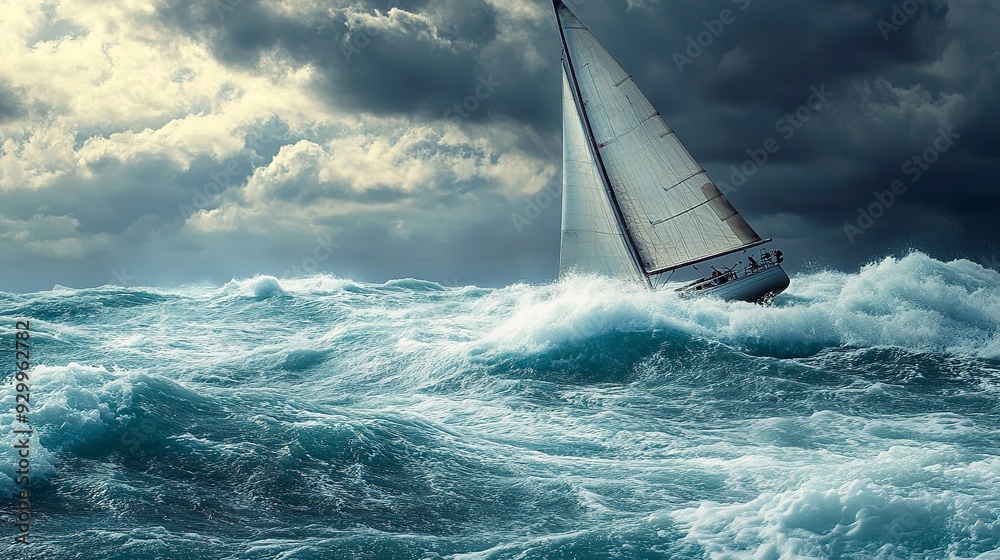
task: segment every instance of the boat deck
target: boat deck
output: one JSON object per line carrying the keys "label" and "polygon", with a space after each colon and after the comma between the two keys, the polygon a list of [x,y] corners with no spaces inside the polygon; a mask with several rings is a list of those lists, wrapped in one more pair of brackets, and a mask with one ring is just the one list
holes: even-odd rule
{"label": "boat deck", "polygon": [[685,295],[709,295],[730,300],[759,301],[773,297],[788,287],[790,281],[787,275],[778,263],[771,260],[761,262],[757,267],[746,266],[743,271],[729,270],[717,277],[701,279],[683,286],[675,290]]}

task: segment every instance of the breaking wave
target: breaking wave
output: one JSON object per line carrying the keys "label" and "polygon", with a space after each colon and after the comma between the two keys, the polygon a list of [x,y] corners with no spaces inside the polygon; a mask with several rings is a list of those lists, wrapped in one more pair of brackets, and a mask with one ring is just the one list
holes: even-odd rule
{"label": "breaking wave", "polygon": [[[968,261],[943,262],[914,253],[870,264],[854,274],[828,271],[794,276],[790,289],[770,306],[679,297],[595,278],[577,277],[546,285],[453,288],[410,278],[377,285],[328,276],[286,279],[261,276],[218,285],[167,289],[111,287],[0,295],[1,337],[10,341],[15,320],[32,320],[32,550],[44,558],[910,558],[941,557],[990,558],[1000,546],[1000,473],[997,390],[1000,379],[1000,274]],[[0,485],[13,497],[17,456],[10,445],[0,449]],[[0,396],[0,426],[15,429],[13,389]],[[8,542],[0,546],[5,557],[20,551]]]}

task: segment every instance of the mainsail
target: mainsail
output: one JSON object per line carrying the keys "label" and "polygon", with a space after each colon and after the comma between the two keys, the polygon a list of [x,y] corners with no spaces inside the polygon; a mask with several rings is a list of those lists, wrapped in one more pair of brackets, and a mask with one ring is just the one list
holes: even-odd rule
{"label": "mainsail", "polygon": [[692,157],[632,79],[561,0],[554,0],[564,51],[564,198],[560,272],[567,272],[571,266],[582,272],[592,272],[617,277],[648,277],[758,245],[765,242],[740,215]]}
{"label": "mainsail", "polygon": [[612,277],[625,280],[642,280],[634,256],[621,232],[621,227],[613,209],[597,163],[594,158],[584,130],[584,125],[577,110],[568,79],[564,70],[563,77],[563,178],[562,231],[560,253],[560,276],[574,270],[582,272],[596,272]]}

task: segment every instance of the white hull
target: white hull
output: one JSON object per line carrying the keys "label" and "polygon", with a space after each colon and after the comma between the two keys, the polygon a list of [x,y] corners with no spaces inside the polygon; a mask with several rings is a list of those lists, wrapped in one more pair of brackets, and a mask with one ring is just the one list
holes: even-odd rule
{"label": "white hull", "polygon": [[779,265],[772,265],[757,271],[746,274],[718,285],[714,285],[711,281],[692,284],[677,290],[684,295],[699,296],[703,295],[717,297],[727,300],[738,300],[756,302],[768,299],[781,292],[789,286],[790,281],[788,276]]}

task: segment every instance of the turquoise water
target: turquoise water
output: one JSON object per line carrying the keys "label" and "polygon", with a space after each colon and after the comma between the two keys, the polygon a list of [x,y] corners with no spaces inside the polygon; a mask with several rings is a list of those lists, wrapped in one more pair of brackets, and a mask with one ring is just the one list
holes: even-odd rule
{"label": "turquoise water", "polygon": [[371,284],[324,276],[299,279],[254,278],[230,283],[169,289],[111,287],[0,295],[0,336],[12,364],[15,320],[31,319],[32,351],[31,544],[15,544],[14,387],[0,397],[0,424],[11,442],[0,448],[0,484],[8,498],[0,557],[62,559],[198,559],[899,558],[999,558],[1000,538],[1000,274],[967,261],[944,263],[915,252],[854,271],[800,274],[772,308],[652,293],[591,278],[500,288],[452,288],[413,279]]}

